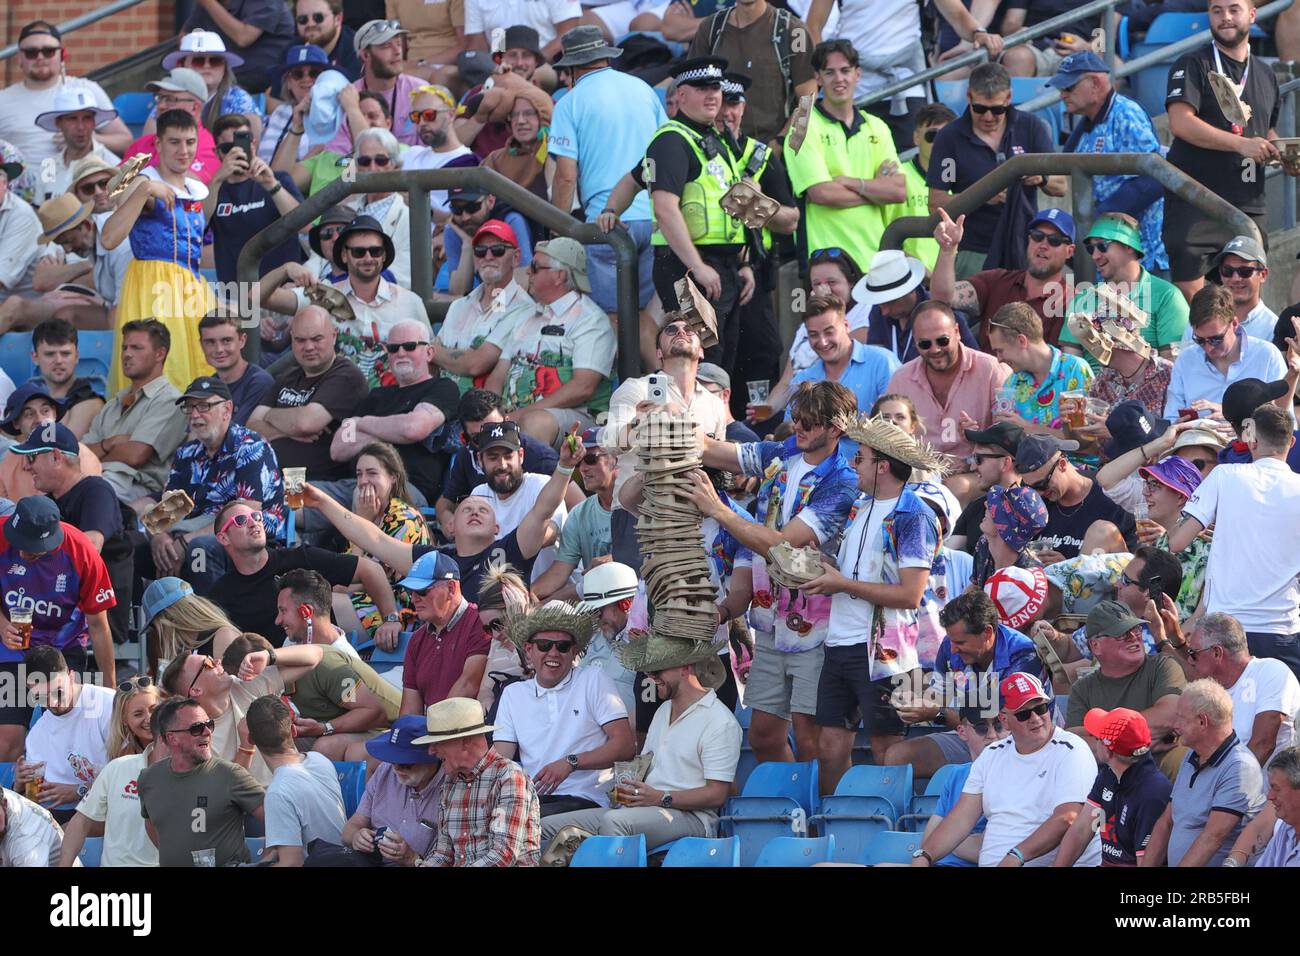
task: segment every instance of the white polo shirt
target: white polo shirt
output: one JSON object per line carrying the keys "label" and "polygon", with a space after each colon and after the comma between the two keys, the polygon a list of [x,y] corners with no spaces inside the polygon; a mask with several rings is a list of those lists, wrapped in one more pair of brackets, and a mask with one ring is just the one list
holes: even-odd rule
{"label": "white polo shirt", "polygon": [[[582,754],[601,747],[610,739],[603,727],[612,721],[628,719],[628,710],[614,682],[598,667],[575,667],[555,688],[543,688],[533,679],[509,685],[503,692],[495,721],[494,739],[518,744],[517,761],[532,778],[549,764],[572,754]],[[609,805],[608,790],[613,782],[613,767],[600,770],[576,770],[555,790],[556,794],[584,798],[604,807]]]}
{"label": "white polo shirt", "polygon": [[1269,458],[1246,464],[1222,464],[1213,469],[1182,509],[1206,527],[1216,526],[1205,576],[1206,613],[1222,612],[1234,616],[1247,632],[1288,635],[1300,631],[1300,551],[1294,547],[1295,530],[1300,527],[1300,478],[1284,462]]}
{"label": "white polo shirt", "polygon": [[1271,753],[1292,746],[1295,737],[1294,716],[1300,709],[1300,683],[1285,663],[1278,659],[1256,657],[1251,659],[1233,686],[1227,689],[1232,701],[1233,728],[1241,742],[1248,744],[1252,738],[1255,719],[1260,713],[1279,712],[1282,717]]}
{"label": "white polo shirt", "polygon": [[157,867],[159,863],[158,849],[149,838],[141,814],[137,782],[147,765],[147,753],[118,757],[109,762],[96,778],[89,792],[77,807],[77,811],[92,820],[105,824],[104,840],[101,867]]}
{"label": "white polo shirt", "polygon": [[[710,780],[733,782],[740,755],[742,731],[731,710],[718,699],[714,691],[710,690],[673,721],[671,700],[658,708],[652,720],[642,752],[654,754],[651,770],[646,779],[647,786],[669,793],[701,788]],[[716,812],[712,810],[692,810],[693,814],[712,831],[716,823]]]}
{"label": "white polo shirt", "polygon": [[[1047,744],[1032,754],[1019,754],[1012,738],[1008,737],[985,748],[974,762],[962,792],[981,796],[984,815],[987,820],[978,866],[985,867],[997,866],[1011,849],[1029,836],[1048,819],[1059,805],[1070,802],[1085,803],[1097,775],[1097,763],[1090,749],[1080,737],[1058,727]],[[1101,849],[1099,836],[1095,834],[1075,866],[1094,867],[1100,865]],[[1043,867],[1052,865],[1058,851],[1054,850],[1026,862],[1026,866]]]}

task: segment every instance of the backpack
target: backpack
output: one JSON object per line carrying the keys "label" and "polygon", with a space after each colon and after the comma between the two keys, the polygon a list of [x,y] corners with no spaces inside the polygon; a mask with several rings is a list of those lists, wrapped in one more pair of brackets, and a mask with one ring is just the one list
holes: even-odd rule
{"label": "backpack", "polygon": [[[789,10],[777,7],[772,7],[774,15],[771,42],[778,61],[783,83],[784,99],[790,107],[793,95],[791,63],[794,54],[790,40],[790,26],[792,15]],[[713,13],[709,26],[709,50],[711,55],[716,55],[730,13],[733,9],[729,7]]]}

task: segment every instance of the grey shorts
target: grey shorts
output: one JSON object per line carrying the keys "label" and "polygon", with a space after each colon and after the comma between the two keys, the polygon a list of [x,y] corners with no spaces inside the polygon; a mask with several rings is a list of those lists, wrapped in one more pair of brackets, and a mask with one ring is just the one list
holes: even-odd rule
{"label": "grey shorts", "polygon": [[546,408],[544,410],[557,422],[559,429],[553,445],[557,451],[563,439],[576,422],[579,426],[580,432],[596,424],[594,417],[579,409],[568,409]]}
{"label": "grey shorts", "polygon": [[[617,309],[617,282],[614,251],[612,246],[601,243],[592,243],[586,247],[587,255],[588,276],[592,289],[591,296],[606,313],[615,313]],[[654,225],[648,219],[623,223],[636,243],[638,251],[638,305],[642,310],[647,306],[654,292],[652,276],[653,260],[653,248],[650,240]]]}
{"label": "grey shorts", "polygon": [[1035,57],[1036,75],[1041,77],[1054,75],[1064,57],[1052,46],[1041,48],[1030,43],[1029,48]]}
{"label": "grey shorts", "polygon": [[955,764],[970,763],[972,759],[968,746],[960,737],[957,732],[953,730],[930,734],[923,738],[932,742],[941,750],[945,764]]}
{"label": "grey shorts", "polygon": [[808,651],[793,653],[780,652],[775,648],[773,636],[755,629],[755,651],[749,677],[745,687],[744,702],[746,706],[762,711],[784,720],[790,720],[791,712],[813,716],[817,713],[817,694],[825,651],[822,645]]}

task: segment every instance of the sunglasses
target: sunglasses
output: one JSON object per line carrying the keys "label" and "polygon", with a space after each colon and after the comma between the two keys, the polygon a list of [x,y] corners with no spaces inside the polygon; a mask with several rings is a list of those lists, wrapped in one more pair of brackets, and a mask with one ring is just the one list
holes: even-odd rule
{"label": "sunglasses", "polygon": [[1041,716],[1045,716],[1049,711],[1051,707],[1050,702],[1045,701],[1030,708],[1015,712],[1014,715],[1018,722],[1023,723],[1027,722],[1032,715]]}
{"label": "sunglasses", "polygon": [[865,461],[868,461],[873,464],[885,460],[874,456],[869,458],[868,458],[860,448],[854,455],[851,461],[852,465],[856,466]]}
{"label": "sunglasses", "polygon": [[1048,468],[1046,476],[1038,482],[1028,483],[1028,487],[1036,491],[1043,492],[1049,487],[1056,470],[1061,460],[1061,456],[1059,453],[1052,461]]}
{"label": "sunglasses", "polygon": [[684,332],[689,334],[693,331],[691,327],[688,323],[682,322],[675,322],[667,325],[660,331],[661,335],[675,336],[680,333]]}
{"label": "sunglasses", "polygon": [[306,14],[298,15],[296,19],[297,24],[301,25],[305,25],[310,22],[318,25],[324,22],[327,18],[327,14],[318,12],[311,14]]}
{"label": "sunglasses", "polygon": [[474,255],[479,258],[487,257],[489,254],[494,258],[502,258],[510,251],[512,247],[503,243],[488,245],[477,245],[473,247]]}
{"label": "sunglasses", "polygon": [[1199,471],[1204,471],[1206,467],[1210,464],[1211,461],[1199,459],[1193,459],[1189,462]]}
{"label": "sunglasses", "polygon": [[1099,253],[1107,253],[1114,240],[1100,239],[1087,239],[1084,243],[1085,250],[1090,254]]}
{"label": "sunglasses", "polygon": [[413,110],[409,112],[408,116],[411,122],[417,124],[422,121],[431,123],[436,121],[438,116],[441,111],[433,108],[428,108],[421,110]]}
{"label": "sunglasses", "polygon": [[541,653],[547,653],[553,648],[557,650],[561,653],[568,653],[574,648],[575,642],[571,640],[560,640],[560,641],[541,639],[536,639],[529,642]]}
{"label": "sunglasses", "polygon": [[77,186],[76,192],[79,197],[87,199],[92,198],[96,192],[103,191],[107,191],[108,184],[111,180],[111,176],[91,182],[86,182]]}
{"label": "sunglasses", "polygon": [[260,525],[264,524],[264,517],[262,511],[252,511],[254,512],[236,514],[226,521],[221,528],[219,533],[227,530],[232,524],[238,527],[242,528],[252,523]]}
{"label": "sunglasses", "polygon": [[286,77],[292,80],[314,79],[323,71],[323,67],[317,66],[308,66],[306,67],[296,67],[287,71]]}
{"label": "sunglasses", "polygon": [[194,723],[185,728],[172,729],[165,733],[187,733],[193,737],[203,737],[205,733],[210,734],[214,731],[215,722],[212,718],[208,720]]}
{"label": "sunglasses", "polygon": [[216,662],[209,656],[204,655],[202,658],[202,665],[200,669],[196,674],[187,691],[187,695],[191,695],[195,685],[206,670],[214,670],[216,666]]}
{"label": "sunglasses", "polygon": [[166,109],[172,107],[185,107],[198,101],[196,97],[191,96],[167,94],[162,94],[156,97],[155,102],[156,106]]}
{"label": "sunglasses", "polygon": [[1196,649],[1188,647],[1187,652],[1188,657],[1193,661],[1197,660],[1198,655],[1205,653],[1220,645],[1216,644],[1209,644],[1202,648]]}
{"label": "sunglasses", "polygon": [[1265,271],[1262,267],[1256,266],[1236,266],[1220,265],[1219,270],[1220,276],[1226,278],[1238,277],[1243,278],[1248,278],[1255,274]]}
{"label": "sunglasses", "polygon": [[416,342],[409,342],[390,344],[386,345],[387,352],[391,355],[396,354],[400,351],[413,352],[418,348],[430,344],[421,340]]}
{"label": "sunglasses", "polygon": [[320,241],[326,241],[334,239],[343,231],[341,226],[329,226],[320,228],[318,235]]}
{"label": "sunglasses", "polygon": [[791,420],[793,425],[806,431],[811,431],[824,426],[821,422],[812,421],[802,416],[793,416]]}
{"label": "sunglasses", "polygon": [[504,618],[498,618],[490,623],[484,624],[483,627],[484,634],[490,638],[498,635],[504,632],[505,628],[505,622]]}
{"label": "sunglasses", "polygon": [[945,335],[936,337],[934,340],[924,339],[917,340],[917,346],[920,351],[928,351],[931,347],[936,345],[940,348],[947,348],[952,340],[950,336]]}
{"label": "sunglasses", "polygon": [[55,57],[61,50],[62,46],[55,46],[51,47],[20,48],[25,59],[30,60],[35,60],[41,58],[49,59]]}
{"label": "sunglasses", "polygon": [[1210,345],[1218,346],[1223,343],[1228,333],[1226,330],[1225,332],[1217,335],[1204,337],[1193,334],[1192,338],[1195,344],[1202,347]]}
{"label": "sunglasses", "polygon": [[1118,583],[1122,586],[1140,586],[1140,581],[1130,578],[1126,572],[1122,572]]}
{"label": "sunglasses", "polygon": [[123,692],[132,690],[138,688],[147,688],[154,685],[153,679],[147,675],[139,675],[117,684],[117,690]]}
{"label": "sunglasses", "polygon": [[1011,109],[1010,105],[993,105],[975,104],[971,103],[970,106],[971,111],[977,115],[992,114],[996,116],[1001,116],[1007,113]]}
{"label": "sunglasses", "polygon": [[196,67],[220,67],[225,65],[226,61],[224,56],[213,54],[214,55],[193,54],[186,57],[186,62],[191,68]]}
{"label": "sunglasses", "polygon": [[598,463],[601,459],[601,452],[592,451],[586,453],[580,462],[585,465],[593,465]]}
{"label": "sunglasses", "polygon": [[922,135],[924,141],[928,143],[933,143],[937,135],[938,129],[931,128],[924,131]]}
{"label": "sunglasses", "polygon": [[1006,453],[976,453],[974,456],[978,463],[985,463],[991,460],[996,460],[1010,458],[1011,456]]}
{"label": "sunglasses", "polygon": [[380,154],[373,156],[362,155],[355,158],[356,165],[361,168],[368,168],[373,165],[379,167],[384,167],[390,165],[391,159],[387,154]]}
{"label": "sunglasses", "polygon": [[377,259],[383,259],[386,251],[382,245],[376,246],[345,246],[346,251],[350,253],[354,258],[362,258],[369,257]]}
{"label": "sunglasses", "polygon": [[827,247],[813,251],[810,255],[810,260],[847,258],[848,254],[841,247]]}
{"label": "sunglasses", "polygon": [[449,207],[453,215],[467,215],[477,213],[482,205],[482,200],[460,202],[454,201],[449,201]]}
{"label": "sunglasses", "polygon": [[969,722],[976,735],[983,737],[987,736],[991,730],[998,733],[1002,733],[1003,727],[1001,721],[996,719],[982,719]]}
{"label": "sunglasses", "polygon": [[1031,229],[1027,233],[1032,242],[1047,242],[1054,248],[1069,244],[1070,238],[1057,234],[1051,234],[1039,229]]}

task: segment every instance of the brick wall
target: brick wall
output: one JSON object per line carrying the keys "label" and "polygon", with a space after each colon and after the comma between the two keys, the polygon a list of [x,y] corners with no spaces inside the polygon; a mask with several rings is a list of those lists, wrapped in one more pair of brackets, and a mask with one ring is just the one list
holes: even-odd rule
{"label": "brick wall", "polygon": [[[67,66],[69,74],[84,75],[169,38],[175,35],[175,0],[142,0],[142,2],[68,35],[64,40],[69,52]],[[21,28],[31,20],[42,19],[58,24],[105,5],[95,0],[7,0],[0,15],[0,24],[6,45],[16,42]],[[5,86],[21,79],[16,57],[0,63]]]}

